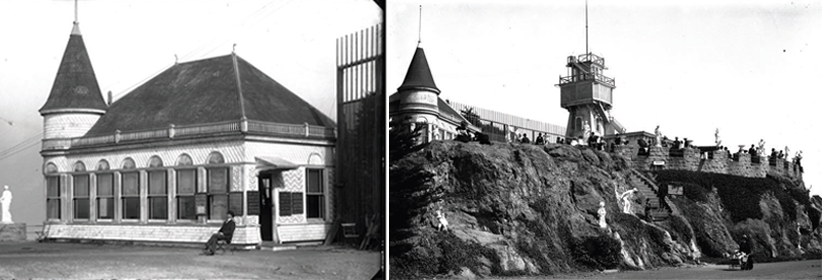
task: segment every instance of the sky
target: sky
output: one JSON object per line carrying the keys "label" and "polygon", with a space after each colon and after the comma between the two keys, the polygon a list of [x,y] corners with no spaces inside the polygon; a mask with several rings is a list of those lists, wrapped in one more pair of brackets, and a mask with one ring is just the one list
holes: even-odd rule
{"label": "sky", "polygon": [[[319,1],[269,0],[264,1],[244,0],[153,1],[120,0],[116,1],[82,0],[78,3],[78,19],[85,44],[102,93],[112,91],[115,101],[144,81],[173,65],[177,54],[179,63],[230,54],[235,43],[237,54],[332,118],[336,120],[335,51],[337,38],[382,22],[382,11],[371,0],[327,0]],[[49,95],[75,19],[75,2],[68,0],[5,0],[0,2],[0,151],[0,185],[9,185],[14,197],[10,207],[14,221],[37,225],[42,223],[45,217],[44,180],[42,174],[42,158],[39,154],[43,120],[38,111]]]}
{"label": "sky", "polygon": [[[790,148],[791,155],[802,149],[805,183],[813,195],[822,195],[822,151],[816,107],[822,99],[819,84],[822,75],[822,1],[619,1],[589,0],[588,5],[588,50],[605,58],[605,75],[616,79],[612,115],[630,131],[652,131],[658,125],[665,136],[693,139],[695,145],[712,145],[717,127],[723,144],[736,151],[739,145],[749,146],[764,139],[766,150]],[[568,112],[560,106],[559,76],[566,75],[566,56],[585,54],[585,0],[567,1],[389,1],[387,9],[387,87],[390,94],[400,87],[420,37],[441,98],[563,126],[567,123]]]}

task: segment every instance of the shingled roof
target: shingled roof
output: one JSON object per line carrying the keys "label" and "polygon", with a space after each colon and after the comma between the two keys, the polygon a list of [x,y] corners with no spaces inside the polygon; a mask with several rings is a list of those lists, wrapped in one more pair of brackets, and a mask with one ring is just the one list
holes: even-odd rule
{"label": "shingled roof", "polygon": [[403,83],[398,89],[398,91],[413,89],[420,89],[432,91],[439,94],[440,90],[436,87],[423,49],[419,46],[416,50],[411,62]]}
{"label": "shingled roof", "polygon": [[[238,56],[236,58],[241,85],[238,89],[236,74],[232,54],[191,62],[176,64],[137,88],[111,105],[107,113],[99,119],[85,136],[90,136],[114,133],[117,129],[124,132],[149,129],[166,128],[171,124],[178,125],[188,125],[241,120],[245,111],[245,117],[250,120],[299,125],[306,124],[332,128],[336,125],[331,119],[289,90]],[[240,104],[241,95],[243,100],[243,109]]]}
{"label": "shingled roof", "polygon": [[51,113],[81,111],[86,112],[91,112],[103,114],[107,107],[100,90],[81,34],[80,35],[78,24],[75,22],[66,48],[53,85],[47,101],[40,110],[41,115],[46,115]]}

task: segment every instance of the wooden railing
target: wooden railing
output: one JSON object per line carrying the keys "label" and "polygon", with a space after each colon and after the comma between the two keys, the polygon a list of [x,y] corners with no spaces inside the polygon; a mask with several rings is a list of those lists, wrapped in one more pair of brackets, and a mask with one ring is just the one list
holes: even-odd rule
{"label": "wooden railing", "polygon": [[62,150],[74,147],[82,147],[111,144],[117,144],[123,142],[146,141],[162,139],[172,139],[178,137],[192,137],[231,133],[251,133],[281,137],[321,139],[336,139],[335,129],[320,126],[304,125],[298,125],[246,120],[183,126],[171,126],[167,128],[125,132],[118,131],[112,134],[88,137],[44,139],[42,143],[42,150]]}

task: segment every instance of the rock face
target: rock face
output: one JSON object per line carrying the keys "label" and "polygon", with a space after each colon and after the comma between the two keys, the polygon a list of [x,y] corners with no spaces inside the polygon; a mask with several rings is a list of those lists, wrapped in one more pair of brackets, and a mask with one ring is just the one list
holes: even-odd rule
{"label": "rock face", "polygon": [[[643,213],[645,198],[640,192],[628,197],[632,205],[628,214],[623,213],[623,203],[618,196],[634,187],[629,179],[629,160],[621,156],[584,148],[551,144],[544,146],[510,144],[484,145],[447,141],[435,141],[422,149],[390,163],[390,261],[392,278],[408,278],[437,275],[449,275],[457,277],[524,275],[539,275],[600,269],[642,269],[696,262],[702,255],[720,256],[738,249],[734,234],[750,228],[761,229],[763,236],[771,236],[773,253],[784,254],[800,239],[800,235],[781,234],[790,226],[796,227],[796,222],[779,227],[760,220],[735,224],[730,221],[721,202],[715,196],[707,203],[692,201],[684,197],[667,199],[673,212],[667,220],[651,223],[645,222]],[[804,213],[808,230],[802,236],[806,250],[819,250],[818,214],[815,228],[811,226],[812,215]],[[601,202],[605,202],[607,229],[599,228],[597,211]],[[436,210],[442,211],[449,225],[447,231],[437,231]],[[772,200],[764,199],[765,212],[778,215]],[[822,200],[817,200],[816,207],[822,210]]]}

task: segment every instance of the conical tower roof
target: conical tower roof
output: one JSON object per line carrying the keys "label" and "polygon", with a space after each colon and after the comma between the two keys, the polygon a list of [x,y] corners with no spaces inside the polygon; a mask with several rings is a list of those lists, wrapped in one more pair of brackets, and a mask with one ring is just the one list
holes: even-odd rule
{"label": "conical tower roof", "polygon": [[423,49],[418,46],[414,55],[403,83],[398,89],[398,91],[413,89],[419,89],[431,91],[439,94],[440,90],[436,87]]}
{"label": "conical tower roof", "polygon": [[43,115],[65,112],[87,112],[104,114],[107,107],[102,95],[77,23],[75,21],[72,31],[49,96],[46,102],[39,111]]}

